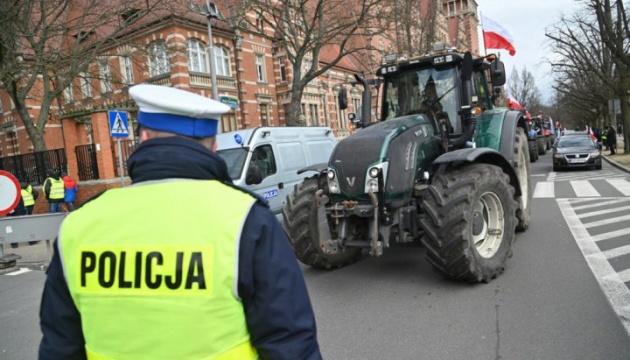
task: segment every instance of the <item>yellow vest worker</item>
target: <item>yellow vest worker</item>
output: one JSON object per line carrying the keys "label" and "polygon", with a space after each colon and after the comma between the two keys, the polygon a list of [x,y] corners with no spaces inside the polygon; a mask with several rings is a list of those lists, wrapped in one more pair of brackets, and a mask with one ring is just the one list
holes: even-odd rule
{"label": "yellow vest worker", "polygon": [[35,199],[33,194],[33,190],[31,185],[29,185],[25,188],[21,188],[21,195],[24,207],[28,207],[36,205],[35,204]]}
{"label": "yellow vest worker", "polygon": [[284,232],[264,201],[232,185],[225,162],[212,152],[218,116],[228,108],[209,99],[177,89],[147,85],[138,85],[130,89],[130,94],[138,104],[141,144],[127,162],[133,185],[125,188],[109,190],[67,216],[62,225],[48,272],[40,313],[43,336],[39,351],[39,359],[147,360],[152,359],[204,360],[295,359],[316,360],[321,359],[316,337],[315,321],[303,278]]}

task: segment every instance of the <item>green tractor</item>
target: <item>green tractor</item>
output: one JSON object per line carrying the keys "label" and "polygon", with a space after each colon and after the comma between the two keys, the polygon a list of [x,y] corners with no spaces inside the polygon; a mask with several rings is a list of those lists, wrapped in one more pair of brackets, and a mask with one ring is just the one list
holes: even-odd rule
{"label": "green tractor", "polygon": [[527,229],[530,217],[531,188],[529,155],[525,121],[521,112],[494,107],[492,94],[506,82],[504,64],[494,56],[475,59],[468,53],[462,54],[442,48],[427,56],[410,59],[397,59],[382,66],[377,74],[382,85],[382,122],[370,123],[370,85],[377,83],[356,77],[364,89],[360,129],[338,143],[328,163],[300,170],[318,172],[294,188],[283,209],[284,224],[297,257],[302,262],[315,268],[332,269],[352,264],[366,255],[380,256],[387,247],[402,243],[419,243],[426,247],[428,261],[440,272],[450,278],[473,282],[488,282],[503,272],[517,231]]}

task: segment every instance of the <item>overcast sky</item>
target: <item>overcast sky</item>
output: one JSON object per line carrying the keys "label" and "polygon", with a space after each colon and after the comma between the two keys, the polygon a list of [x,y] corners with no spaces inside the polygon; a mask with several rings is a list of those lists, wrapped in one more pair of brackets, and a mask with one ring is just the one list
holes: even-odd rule
{"label": "overcast sky", "polygon": [[545,36],[545,29],[556,24],[562,15],[570,15],[580,8],[580,4],[573,0],[478,0],[479,10],[484,16],[494,20],[507,29],[514,39],[517,52],[513,58],[506,51],[501,51],[501,57],[506,64],[508,78],[515,66],[521,69],[524,65],[535,75],[537,84],[543,96],[543,101],[548,103],[552,92],[552,79],[550,66],[546,64],[545,58],[549,51],[548,43]]}

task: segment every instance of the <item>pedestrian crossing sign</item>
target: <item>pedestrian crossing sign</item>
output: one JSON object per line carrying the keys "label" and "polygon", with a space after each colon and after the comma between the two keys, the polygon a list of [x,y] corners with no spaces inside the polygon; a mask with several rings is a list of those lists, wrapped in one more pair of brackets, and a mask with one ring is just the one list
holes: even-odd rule
{"label": "pedestrian crossing sign", "polygon": [[115,110],[109,110],[108,113],[109,126],[111,135],[114,138],[124,138],[128,137],[129,133],[129,129],[128,124],[129,116],[128,112]]}

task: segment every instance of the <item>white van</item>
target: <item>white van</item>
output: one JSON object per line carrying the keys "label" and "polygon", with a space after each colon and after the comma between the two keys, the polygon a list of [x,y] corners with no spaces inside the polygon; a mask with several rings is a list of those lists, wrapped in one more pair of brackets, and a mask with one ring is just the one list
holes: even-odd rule
{"label": "white van", "polygon": [[217,152],[227,163],[229,174],[235,185],[245,188],[258,194],[268,201],[271,209],[276,215],[280,214],[287,197],[294,187],[306,177],[314,175],[314,171],[308,171],[297,175],[298,170],[317,164],[328,163],[329,158],[337,142],[330,128],[324,127],[260,127],[252,129],[246,129],[217,135]]}

